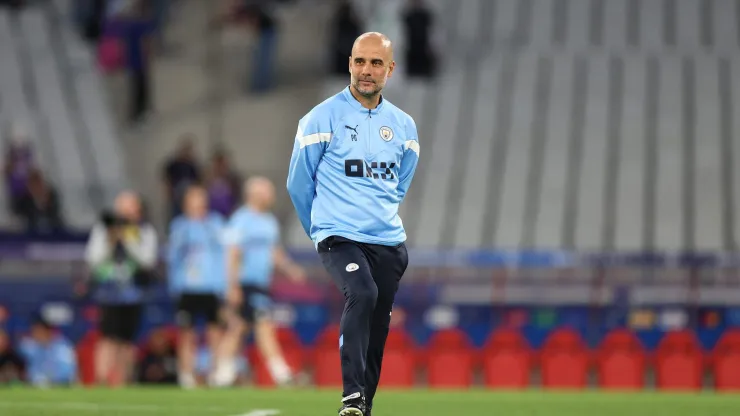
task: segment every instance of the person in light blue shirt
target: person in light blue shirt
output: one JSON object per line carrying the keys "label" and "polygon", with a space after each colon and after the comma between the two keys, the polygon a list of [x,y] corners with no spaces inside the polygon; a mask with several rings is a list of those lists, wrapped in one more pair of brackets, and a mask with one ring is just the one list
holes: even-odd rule
{"label": "person in light blue shirt", "polygon": [[287,189],[295,208],[297,216],[306,233],[313,241],[327,270],[346,298],[339,341],[344,389],[340,416],[366,416],[370,414],[379,379],[384,347],[390,324],[390,314],[399,282],[408,264],[408,254],[405,246],[406,234],[398,210],[409,188],[419,159],[420,149],[417,129],[413,118],[384,98],[381,92],[394,71],[393,45],[386,35],[373,32],[361,35],[354,43],[349,61],[350,85],[315,107],[299,121],[287,179]]}
{"label": "person in light blue shirt", "polygon": [[219,214],[209,212],[207,192],[202,186],[191,186],[186,192],[184,200],[184,214],[175,218],[171,224],[167,256],[168,270],[168,283],[170,292],[177,300],[177,323],[180,328],[178,348],[178,373],[180,385],[184,388],[192,388],[197,384],[194,371],[197,343],[197,335],[194,327],[197,317],[203,317],[207,323],[206,336],[207,342],[212,351],[215,351],[221,339],[221,330],[219,326],[221,303],[226,287],[225,263],[226,259],[223,241],[225,222]]}
{"label": "person in light blue shirt", "polygon": [[26,363],[26,377],[29,383],[37,387],[46,387],[54,385],[70,385],[77,382],[78,367],[74,347],[66,338],[59,334],[55,333],[53,326],[42,317],[38,316],[32,326],[30,337],[25,338],[20,342],[19,351]]}
{"label": "person in light blue shirt", "polygon": [[233,214],[229,222],[227,234],[227,274],[229,281],[228,297],[227,302],[232,312],[229,321],[229,328],[225,337],[217,374],[217,384],[231,384],[236,373],[233,358],[239,350],[240,344],[248,325],[254,328],[257,345],[276,383],[282,385],[290,383],[293,373],[285,361],[276,338],[275,328],[270,317],[271,300],[270,287],[274,270],[297,282],[304,282],[305,274],[302,268],[292,262],[280,244],[280,231],[278,221],[270,211],[274,202],[275,192],[273,184],[265,177],[254,177],[246,181],[245,188],[246,203]]}

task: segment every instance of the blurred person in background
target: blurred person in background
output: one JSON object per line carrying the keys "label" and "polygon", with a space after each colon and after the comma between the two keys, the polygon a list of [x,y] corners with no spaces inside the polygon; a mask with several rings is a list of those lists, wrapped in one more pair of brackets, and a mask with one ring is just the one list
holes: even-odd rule
{"label": "blurred person in background", "polygon": [[76,355],[73,344],[56,330],[41,314],[37,314],[34,318],[31,328],[30,336],[23,339],[20,343],[19,351],[25,360],[27,381],[36,387],[44,387],[54,385],[70,385],[76,383],[78,369]]}
{"label": "blurred person in background", "polygon": [[24,360],[13,348],[8,335],[3,329],[0,329],[0,386],[22,382],[25,380],[25,371],[26,365]]}
{"label": "blurred person in background", "polygon": [[269,91],[273,86],[275,60],[277,52],[278,41],[277,22],[265,5],[258,2],[246,7],[244,14],[247,22],[254,30],[258,38],[256,47],[253,58],[253,71],[251,83],[251,89],[253,92],[262,93]]}
{"label": "blurred person in background", "polygon": [[27,192],[27,188],[28,180],[35,165],[33,154],[29,141],[28,133],[19,125],[14,125],[10,129],[6,136],[6,144],[4,166],[4,173],[7,191],[9,192],[10,212],[16,215],[21,215],[21,203]]}
{"label": "blurred person in background", "polygon": [[274,203],[275,191],[273,184],[265,177],[254,177],[246,181],[244,188],[245,204],[234,213],[228,225],[227,238],[227,275],[229,287],[227,293],[227,330],[220,348],[220,354],[215,380],[216,385],[231,385],[236,373],[235,358],[239,353],[242,340],[247,330],[253,328],[258,349],[265,361],[274,381],[279,385],[289,384],[293,378],[292,371],[285,361],[276,336],[275,327],[270,316],[272,302],[270,292],[271,281],[274,268],[296,282],[304,282],[306,277],[304,270],[292,261],[279,243],[280,231],[278,221],[270,211]]}
{"label": "blurred person in background", "polygon": [[8,7],[14,10],[17,10],[22,8],[22,7],[26,5],[27,1],[28,0],[0,0],[0,6]]}
{"label": "blurred person in background", "polygon": [[363,32],[362,27],[362,23],[356,13],[350,0],[340,0],[335,12],[332,22],[332,28],[333,32],[332,39],[332,73],[336,75],[346,75],[347,71],[347,57],[351,55],[352,46],[356,38]]}
{"label": "blurred person in background", "polygon": [[82,34],[83,38],[92,44],[96,44],[100,39],[106,19],[106,12],[109,5],[119,0],[74,0],[72,7],[74,8],[73,13],[76,22]]}
{"label": "blurred person in background", "polygon": [[106,24],[106,30],[111,34],[120,38],[125,52],[125,60],[129,76],[130,96],[130,122],[135,123],[142,122],[151,108],[151,75],[152,37],[156,30],[156,20],[154,19],[153,6],[152,2],[141,0],[124,0],[115,10]]}
{"label": "blurred person in background", "polygon": [[174,346],[164,330],[158,329],[151,333],[148,343],[143,352],[143,357],[138,366],[138,372],[137,382],[144,384],[167,384],[171,385],[177,383],[177,360]]}
{"label": "blurred person in background", "polygon": [[37,169],[33,169],[28,179],[27,186],[27,191],[21,199],[19,203],[19,214],[25,220],[26,226],[26,230],[34,234],[48,234],[58,232],[64,230],[64,224],[61,213],[61,209],[59,196],[56,190],[45,179],[41,171]]}
{"label": "blurred person in background", "polygon": [[139,329],[145,290],[153,278],[153,269],[156,264],[158,252],[158,243],[156,231],[152,225],[143,221],[139,197],[134,192],[126,191],[117,196],[113,212],[103,212],[99,221],[93,226],[86,248],[86,260],[91,272],[93,286],[90,293],[101,308],[100,331],[102,336],[96,347],[95,365],[97,383],[107,383],[113,374],[120,376],[124,382],[129,380],[135,357],[135,341]]}
{"label": "blurred person in background", "polygon": [[196,160],[194,148],[194,136],[191,134],[184,134],[180,139],[180,145],[175,155],[167,161],[163,173],[163,178],[170,212],[169,213],[168,221],[182,213],[182,203],[185,192],[192,184],[201,182],[201,170]]}
{"label": "blurred person in background", "polygon": [[277,21],[267,5],[258,0],[233,0],[230,4],[230,9],[227,15],[218,19],[215,26],[221,26],[228,24],[243,25],[254,31],[257,41],[253,56],[253,63],[252,78],[250,82],[250,87],[253,92],[260,93],[266,92],[273,87],[274,65],[278,42]]}
{"label": "blurred person in background", "polygon": [[[213,377],[213,370],[215,367],[213,357],[216,352],[210,349],[208,345],[201,345],[198,349],[195,367],[196,376],[200,383],[207,383],[211,384],[214,382]],[[249,374],[249,362],[243,354],[237,354],[234,365],[236,375],[231,385],[236,386],[244,385],[248,382]]]}
{"label": "blurred person in background", "polygon": [[212,210],[226,217],[231,215],[239,202],[241,184],[241,180],[238,174],[231,167],[226,152],[222,150],[216,151],[211,160],[211,166],[206,178],[206,185],[208,192],[209,200],[209,204]]}
{"label": "blurred person in background", "polygon": [[432,30],[434,22],[434,17],[431,10],[426,6],[423,0],[409,0],[408,6],[404,12],[403,17],[405,36],[405,45],[406,75],[410,77],[419,77],[426,78],[433,77],[436,73],[437,62],[436,61],[436,56],[432,47]]}
{"label": "blurred person in background", "polygon": [[226,288],[225,266],[224,268],[225,252],[222,239],[225,223],[221,215],[209,211],[207,195],[205,189],[200,186],[191,186],[187,191],[184,202],[184,215],[176,217],[171,224],[167,259],[168,263],[168,280],[170,293],[176,297],[177,309],[176,322],[179,328],[178,357],[178,381],[182,388],[196,388],[195,365],[198,342],[195,326],[197,318],[204,318],[206,322],[206,340],[212,351],[216,351],[221,338],[220,317],[221,301]]}

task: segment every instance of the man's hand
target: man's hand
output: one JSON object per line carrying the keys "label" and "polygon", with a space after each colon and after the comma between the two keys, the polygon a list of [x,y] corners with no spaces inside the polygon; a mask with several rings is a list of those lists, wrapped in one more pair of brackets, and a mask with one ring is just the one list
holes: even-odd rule
{"label": "man's hand", "polygon": [[230,285],[226,295],[226,300],[229,306],[236,308],[242,305],[243,300],[243,296],[241,288],[237,285]]}
{"label": "man's hand", "polygon": [[117,242],[121,241],[122,236],[121,229],[117,227],[112,227],[107,230],[107,235],[110,243],[113,244],[117,243]]}
{"label": "man's hand", "polygon": [[304,269],[296,265],[294,265],[288,269],[288,277],[295,283],[299,283],[301,284],[306,282],[307,276]]}

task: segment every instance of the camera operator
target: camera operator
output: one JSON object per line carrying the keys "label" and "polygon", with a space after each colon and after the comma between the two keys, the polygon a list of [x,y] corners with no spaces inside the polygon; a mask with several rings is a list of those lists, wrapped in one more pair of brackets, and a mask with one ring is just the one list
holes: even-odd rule
{"label": "camera operator", "polygon": [[135,358],[135,342],[140,323],[144,291],[146,287],[151,281],[158,254],[158,244],[156,232],[152,225],[142,221],[141,204],[137,195],[131,192],[122,192],[116,199],[114,212],[104,212],[99,222],[93,227],[86,249],[86,259],[92,275],[92,284],[91,293],[100,307],[100,315],[99,328],[102,336],[96,346],[95,361],[96,380],[100,385],[109,382],[112,374],[118,375],[124,383],[129,381]]}

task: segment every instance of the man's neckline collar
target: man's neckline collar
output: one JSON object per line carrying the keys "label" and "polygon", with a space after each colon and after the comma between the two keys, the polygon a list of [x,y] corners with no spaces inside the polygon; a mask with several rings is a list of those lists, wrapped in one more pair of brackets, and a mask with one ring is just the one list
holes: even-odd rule
{"label": "man's neckline collar", "polygon": [[347,101],[351,106],[359,111],[364,112],[371,114],[377,114],[381,111],[384,106],[385,100],[381,93],[380,98],[378,105],[374,109],[370,109],[366,108],[356,99],[352,93],[349,85],[342,91]]}

